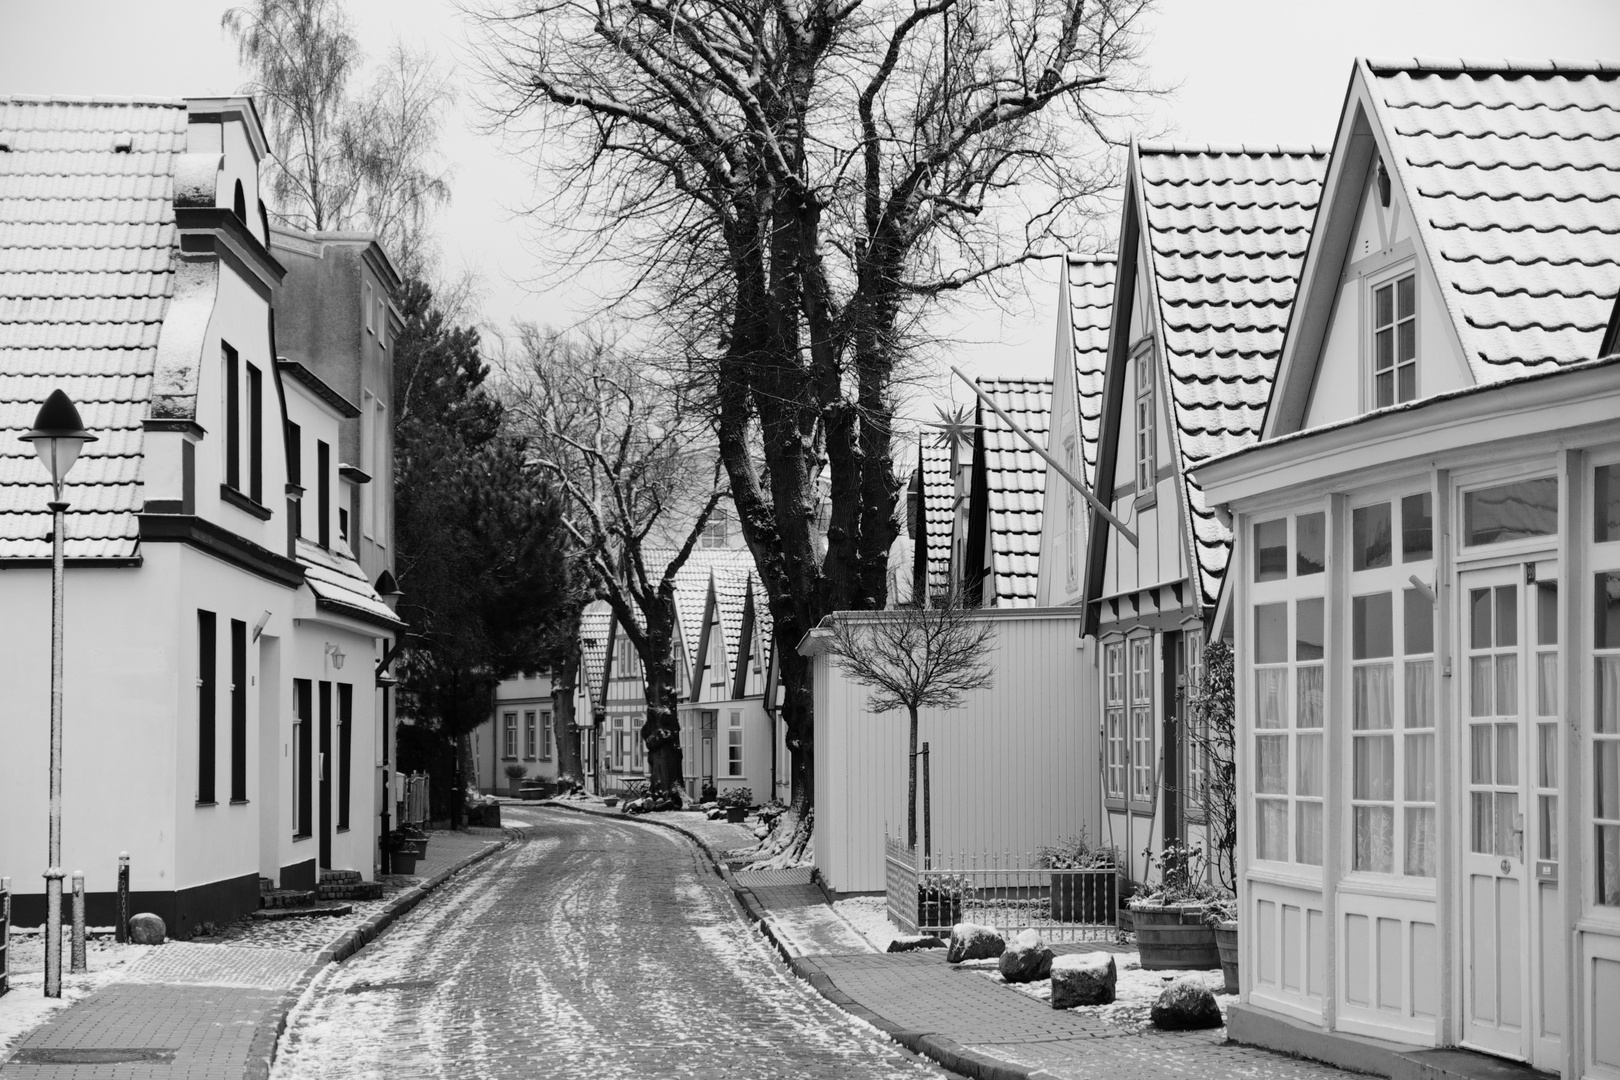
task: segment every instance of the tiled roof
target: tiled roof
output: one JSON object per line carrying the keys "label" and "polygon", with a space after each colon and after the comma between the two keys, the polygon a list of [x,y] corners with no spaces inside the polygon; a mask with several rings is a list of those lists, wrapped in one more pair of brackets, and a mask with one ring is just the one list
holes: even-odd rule
{"label": "tiled roof", "polygon": [[597,600],[587,605],[581,615],[580,635],[583,658],[583,673],[587,681],[588,697],[594,702],[603,692],[603,677],[607,659],[608,635],[612,620],[611,607],[604,601]]}
{"label": "tiled roof", "polygon": [[1078,478],[1089,485],[1094,482],[1100,434],[1104,384],[1116,265],[1114,255],[1072,256],[1068,257],[1069,296],[1076,392],[1084,472]]}
{"label": "tiled roof", "polygon": [[1168,377],[1173,442],[1185,488],[1189,528],[1203,604],[1214,604],[1229,555],[1231,538],[1186,473],[1200,461],[1257,442],[1326,168],[1326,154],[1314,148],[1264,147],[1171,147],[1142,145],[1136,149],[1145,229],[1160,310],[1158,316],[1166,353],[1161,369]]}
{"label": "tiled roof", "polygon": [[762,658],[770,649],[774,634],[774,622],[770,608],[769,595],[756,571],[750,574],[748,587],[752,598],[752,608],[754,615],[754,633],[761,650]]}
{"label": "tiled roof", "polygon": [[[979,436],[984,452],[987,505],[986,543],[991,565],[994,601],[997,606],[1033,606],[1036,599],[1046,462],[996,414],[981,403],[978,412]],[[1044,446],[1050,427],[1052,381],[979,379],[977,384],[1032,437]]]}
{"label": "tiled roof", "polygon": [[1618,66],[1412,60],[1366,62],[1369,86],[1394,158],[1393,169],[1405,192],[1475,379],[1482,382],[1508,378],[1520,372],[1592,359],[1597,354],[1620,283],[1620,72]]}
{"label": "tiled roof", "polygon": [[[142,420],[148,413],[159,332],[173,289],[175,230],[172,196],[175,159],[184,150],[189,115],[182,101],[0,99],[0,241],[0,557],[50,557],[49,484],[29,445],[17,442],[52,389],[61,388],[73,399],[87,428],[98,436],[69,475],[65,551],[69,558],[134,556],[141,488]],[[120,140],[131,145],[126,153],[113,149]]]}
{"label": "tiled roof", "polygon": [[305,581],[318,600],[362,617],[396,626],[404,625],[380,597],[353,556],[347,553],[328,550],[300,537],[296,544],[297,561],[304,569]]}
{"label": "tiled roof", "polygon": [[715,565],[712,579],[715,595],[717,617],[721,628],[727,677],[734,677],[737,669],[744,611],[754,571],[752,558],[745,564],[723,562]]}
{"label": "tiled roof", "polygon": [[920,450],[923,509],[922,515],[925,537],[926,585],[930,597],[949,589],[951,548],[954,517],[955,484],[950,469],[950,452],[947,447],[936,445],[931,436],[923,435]]}
{"label": "tiled roof", "polygon": [[[675,576],[675,598],[679,637],[684,645],[688,664],[702,663],[698,654],[711,574],[716,567],[737,568],[745,572],[753,567],[752,555],[747,549],[711,548],[694,548]],[[661,572],[677,554],[676,549],[646,549],[643,556],[650,575]]]}

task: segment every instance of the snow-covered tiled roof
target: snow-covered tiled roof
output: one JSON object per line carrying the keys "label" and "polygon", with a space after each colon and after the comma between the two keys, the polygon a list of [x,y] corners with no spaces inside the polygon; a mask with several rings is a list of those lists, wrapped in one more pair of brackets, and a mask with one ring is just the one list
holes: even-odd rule
{"label": "snow-covered tiled roof", "polygon": [[738,658],[744,614],[750,582],[755,571],[751,557],[746,563],[726,562],[717,563],[713,569],[712,578],[716,607],[716,613],[721,630],[727,677],[734,677],[737,670]]}
{"label": "snow-covered tiled roof", "polygon": [[[694,548],[675,575],[675,601],[679,637],[684,647],[688,664],[697,664],[703,662],[698,653],[712,574],[716,567],[735,568],[745,573],[753,568],[752,554],[746,549],[714,548]],[[675,549],[646,549],[643,556],[649,575],[660,573],[673,559],[677,553]]]}
{"label": "snow-covered tiled roof", "polygon": [[950,452],[948,448],[936,444],[931,436],[923,435],[920,450],[921,484],[926,567],[926,586],[930,597],[950,589],[950,561],[954,516],[955,482],[950,469]]}
{"label": "snow-covered tiled roof", "polygon": [[1185,488],[1187,514],[1202,603],[1214,604],[1229,556],[1231,538],[1186,472],[1199,463],[1258,440],[1327,164],[1326,154],[1317,148],[1139,145],[1136,154],[1145,232],[1159,305],[1158,318],[1165,349],[1161,370],[1168,379],[1173,442]]}
{"label": "snow-covered tiled roof", "polygon": [[770,648],[774,633],[774,621],[770,608],[769,595],[756,570],[750,573],[748,588],[750,593],[754,622],[754,633],[762,658]]}
{"label": "snow-covered tiled roof", "polygon": [[345,551],[328,550],[300,537],[296,544],[297,561],[304,570],[305,582],[314,594],[319,605],[374,622],[395,626],[404,625],[381,598],[353,556]]}
{"label": "snow-covered tiled roof", "polygon": [[[980,403],[977,419],[985,466],[986,500],[986,545],[991,567],[994,603],[998,606],[1033,606],[1036,600],[1046,462],[994,412]],[[1052,384],[1051,380],[979,379],[976,383],[1031,436],[1044,446],[1050,427]]]}
{"label": "snow-covered tiled roof", "polygon": [[1069,301],[1078,414],[1084,471],[1079,478],[1089,485],[1094,483],[1100,435],[1105,372],[1116,268],[1115,255],[1068,256]]}
{"label": "snow-covered tiled roof", "polygon": [[1370,90],[1394,158],[1393,170],[1401,183],[1476,381],[1496,381],[1522,372],[1587,360],[1597,356],[1620,281],[1620,65],[1407,60],[1365,62]]}
{"label": "snow-covered tiled roof", "polygon": [[611,607],[604,601],[597,600],[590,603],[583,610],[581,617],[580,635],[583,660],[583,673],[587,682],[588,696],[593,701],[604,692],[603,678],[608,654],[608,636],[612,620]]}
{"label": "snow-covered tiled roof", "polygon": [[184,151],[189,116],[184,101],[0,99],[0,257],[0,557],[50,557],[49,484],[30,447],[15,437],[30,428],[39,407],[52,390],[61,388],[75,401],[85,426],[97,436],[68,478],[67,558],[135,556],[141,485],[142,421],[148,412],[158,337],[173,287],[176,234],[173,201],[175,158]]}

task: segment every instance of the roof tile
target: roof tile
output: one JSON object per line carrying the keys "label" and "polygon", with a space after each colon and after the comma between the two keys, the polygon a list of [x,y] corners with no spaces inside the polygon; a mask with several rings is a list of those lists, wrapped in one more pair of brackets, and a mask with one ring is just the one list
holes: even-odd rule
{"label": "roof tile", "polygon": [[[986,541],[991,559],[993,599],[997,606],[1033,606],[1036,600],[1039,542],[1047,463],[995,413],[980,403],[978,410],[979,437],[984,452],[987,502]],[[1050,429],[1052,388],[1051,380],[979,379],[978,386],[1034,438],[1044,445]]]}

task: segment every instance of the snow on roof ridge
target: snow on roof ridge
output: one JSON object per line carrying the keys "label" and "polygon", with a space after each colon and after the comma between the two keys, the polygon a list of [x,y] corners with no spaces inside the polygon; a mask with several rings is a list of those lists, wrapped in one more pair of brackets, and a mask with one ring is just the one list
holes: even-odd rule
{"label": "snow on roof ridge", "polygon": [[1372,72],[1379,75],[1403,73],[1409,74],[1532,75],[1620,74],[1620,62],[1603,60],[1531,59],[1502,58],[1489,60],[1462,58],[1413,56],[1398,58],[1363,57],[1361,62]]}
{"label": "snow on roof ridge", "polygon": [[1330,153],[1331,147],[1317,144],[1205,143],[1181,143],[1154,141],[1137,142],[1138,153],[1145,154],[1271,156],[1296,156],[1325,157]]}
{"label": "snow on roof ridge", "polygon": [[86,95],[80,96],[56,94],[34,95],[14,94],[0,97],[0,104],[39,105],[116,106],[140,106],[184,109],[188,107],[188,99],[163,97],[135,97],[100,95]]}
{"label": "snow on roof ridge", "polygon": [[1117,254],[1111,251],[1106,252],[1085,253],[1069,252],[1064,256],[1070,264],[1113,264],[1117,262]]}

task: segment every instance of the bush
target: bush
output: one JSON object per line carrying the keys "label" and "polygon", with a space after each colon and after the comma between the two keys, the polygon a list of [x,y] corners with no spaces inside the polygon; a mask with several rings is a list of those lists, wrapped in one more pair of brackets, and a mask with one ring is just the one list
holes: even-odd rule
{"label": "bush", "polygon": [[753,805],[753,794],[750,788],[744,787],[731,788],[719,793],[715,800],[722,807],[731,808],[735,807],[748,808]]}
{"label": "bush", "polygon": [[513,763],[505,766],[504,772],[507,777],[512,780],[521,780],[527,776],[527,771],[526,767],[518,763]]}
{"label": "bush", "polygon": [[1054,845],[1041,847],[1036,851],[1040,867],[1048,869],[1091,869],[1121,866],[1122,859],[1118,847],[1113,845],[1093,846],[1089,841],[1086,830],[1083,825],[1078,836],[1070,840],[1061,839]]}

